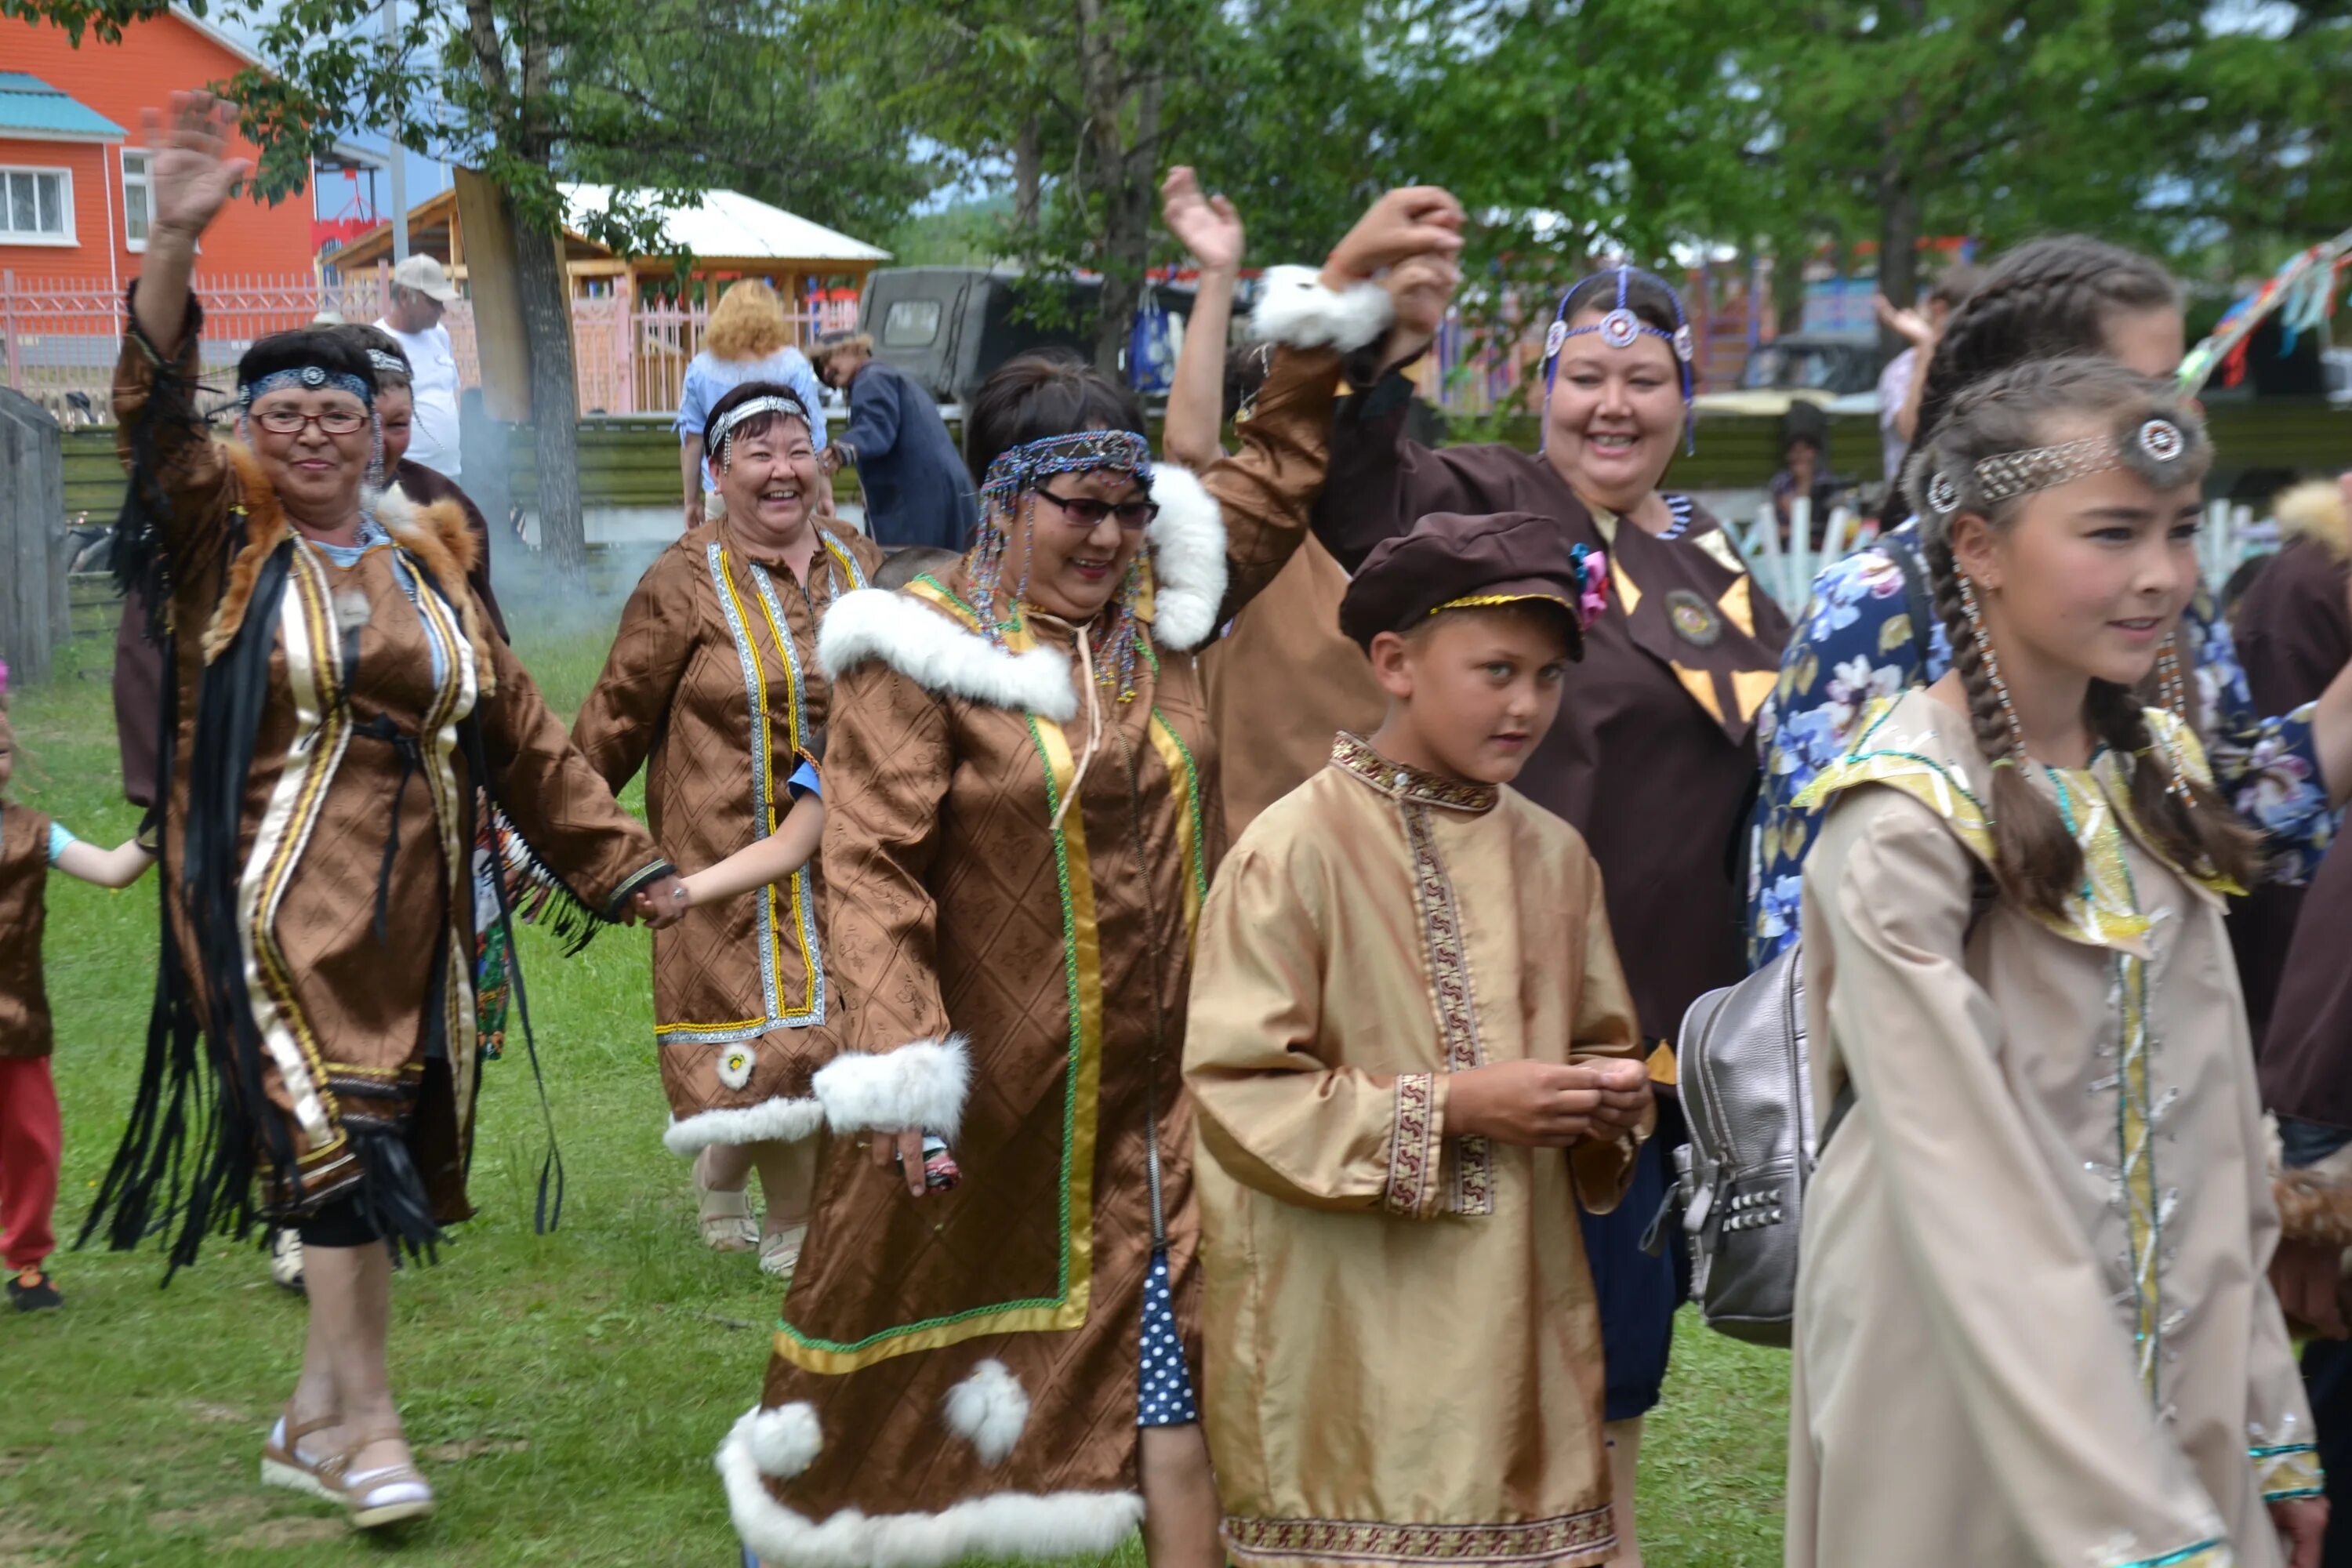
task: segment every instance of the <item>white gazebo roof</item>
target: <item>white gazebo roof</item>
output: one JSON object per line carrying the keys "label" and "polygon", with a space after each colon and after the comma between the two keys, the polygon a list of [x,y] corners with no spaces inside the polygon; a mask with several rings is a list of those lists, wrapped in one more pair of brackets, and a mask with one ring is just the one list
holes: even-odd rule
{"label": "white gazebo roof", "polygon": [[[877,263],[891,260],[891,253],[732,190],[710,190],[692,205],[663,214],[663,232],[670,243],[698,257],[788,261]],[[577,230],[588,215],[604,212],[614,201],[613,186],[565,183],[559,187],[566,205],[567,222]],[[652,191],[624,193],[645,197],[651,206]]]}

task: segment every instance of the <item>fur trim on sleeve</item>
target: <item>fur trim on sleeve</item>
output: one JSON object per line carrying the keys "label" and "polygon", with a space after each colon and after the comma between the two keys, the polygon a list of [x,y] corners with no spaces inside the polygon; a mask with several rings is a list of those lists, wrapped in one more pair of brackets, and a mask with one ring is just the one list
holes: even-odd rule
{"label": "fur trim on sleeve", "polygon": [[1204,643],[1215,629],[1227,586],[1226,534],[1219,504],[1192,472],[1180,466],[1162,463],[1153,467],[1151,496],[1161,509],[1150,532],[1153,581],[1153,636],[1165,647],[1188,651]]}
{"label": "fur trim on sleeve", "polygon": [[838,1057],[813,1075],[812,1090],[824,1109],[828,1128],[835,1133],[866,1131],[894,1131],[919,1129],[952,1142],[959,1130],[971,1073],[966,1037],[952,1034],[943,1040],[915,1040],[886,1053],[850,1053]]}
{"label": "fur trim on sleeve", "polygon": [[1393,321],[1393,305],[1386,290],[1372,281],[1358,282],[1341,294],[1323,287],[1317,269],[1297,266],[1276,266],[1264,273],[1261,298],[1252,316],[1253,335],[1296,348],[1333,347],[1346,354],[1377,342]]}
{"label": "fur trim on sleeve", "polygon": [[2339,561],[2347,555],[2347,510],[2343,490],[2335,479],[2324,479],[2298,484],[2276,497],[2273,509],[2284,541],[2307,537],[2322,544]]}
{"label": "fur trim on sleeve", "polygon": [[842,595],[826,612],[818,632],[818,660],[829,679],[836,681],[856,667],[870,661],[885,664],[928,691],[1065,721],[1075,718],[1078,709],[1068,655],[1042,646],[1018,654],[992,643],[911,594],[868,588]]}

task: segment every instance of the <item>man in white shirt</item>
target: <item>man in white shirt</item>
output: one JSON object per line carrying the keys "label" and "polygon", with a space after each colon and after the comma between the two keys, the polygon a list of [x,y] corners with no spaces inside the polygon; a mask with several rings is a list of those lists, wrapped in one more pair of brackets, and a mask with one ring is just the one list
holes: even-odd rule
{"label": "man in white shirt", "polygon": [[460,296],[441,263],[430,255],[413,254],[396,266],[392,274],[390,309],[375,324],[397,339],[413,369],[414,431],[407,457],[455,480],[460,478],[459,374],[450,334],[441,323],[446,303]]}

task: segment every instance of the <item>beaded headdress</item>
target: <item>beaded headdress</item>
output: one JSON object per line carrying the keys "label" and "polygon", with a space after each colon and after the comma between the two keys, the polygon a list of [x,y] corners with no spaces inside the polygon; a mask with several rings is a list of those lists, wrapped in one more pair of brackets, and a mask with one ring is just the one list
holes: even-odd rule
{"label": "beaded headdress", "polygon": [[731,463],[731,444],[737,428],[757,416],[772,414],[798,419],[805,426],[814,426],[802,400],[780,392],[751,397],[726,412],[712,425],[707,444],[718,468],[724,472]]}
{"label": "beaded headdress", "polygon": [[2120,437],[2105,435],[1984,458],[1971,464],[1969,473],[1973,497],[1964,494],[1961,483],[1949,472],[1939,468],[1927,477],[1922,498],[1928,511],[1947,520],[1968,501],[1990,506],[2067,483],[2076,479],[2127,467],[2161,489],[2189,481],[2181,465],[2198,445],[2179,425],[2161,416],[2147,418]]}
{"label": "beaded headdress", "polygon": [[257,399],[274,391],[295,387],[313,391],[331,389],[349,392],[372,407],[374,391],[362,377],[347,373],[331,371],[316,364],[275,370],[251,382],[241,383],[238,392],[240,405],[248,411]]}
{"label": "beaded headdress", "polygon": [[[982,481],[982,517],[966,562],[982,631],[991,641],[1003,644],[1005,629],[1016,624],[1028,585],[1025,562],[1023,579],[1008,587],[1003,581],[1004,560],[1013,531],[1011,525],[1016,513],[1034,530],[1037,489],[1046,478],[1062,474],[1106,470],[1132,476],[1149,494],[1153,469],[1147,439],[1132,431],[1095,429],[1049,437],[1006,449],[991,462]],[[1094,666],[1097,680],[1125,702],[1134,696],[1133,675],[1142,639],[1138,613],[1149,552],[1139,550],[1117,589],[1115,617]]]}
{"label": "beaded headdress", "polygon": [[[1685,412],[1686,451],[1695,449],[1695,424],[1688,416],[1694,392],[1695,339],[1677,291],[1662,279],[1643,269],[1621,265],[1615,268],[1615,303],[1597,322],[1571,328],[1567,320],[1570,303],[1580,283],[1562,295],[1544,342],[1545,400],[1548,408],[1562,347],[1570,337],[1597,333],[1607,347],[1619,350],[1630,349],[1645,334],[1668,344],[1677,362]],[[1628,305],[1629,283],[1637,277],[1660,288],[1672,302],[1676,325],[1671,332],[1646,322]]]}

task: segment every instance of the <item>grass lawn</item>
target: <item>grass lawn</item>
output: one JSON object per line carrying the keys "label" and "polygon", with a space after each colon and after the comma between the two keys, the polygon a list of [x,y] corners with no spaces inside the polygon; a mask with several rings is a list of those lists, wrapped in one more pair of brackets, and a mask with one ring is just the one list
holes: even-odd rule
{"label": "grass lawn", "polygon": [[[721,1568],[737,1561],[710,1455],[729,1425],[757,1395],[776,1298],[748,1255],[713,1256],[694,1244],[688,1169],[659,1144],[666,1111],[654,1061],[646,934],[614,929],[572,961],[531,931],[521,939],[541,1047],[570,1184],[562,1230],[533,1237],[530,1209],[544,1135],[518,1029],[506,1059],[487,1068],[472,1192],[482,1216],[462,1228],[439,1267],[404,1270],[394,1285],[394,1383],[442,1511],[396,1542],[356,1539],[325,1506],[255,1483],[258,1447],[299,1368],[302,1304],[268,1285],[263,1255],[218,1243],[164,1291],[158,1256],[62,1252],[55,1265],[68,1304],[55,1314],[0,1314],[0,1568],[58,1564],[324,1564],[395,1560],[407,1568],[568,1563]],[[1648,1563],[1661,1568],[1759,1568],[1778,1563],[1787,1359],[1712,1335],[1686,1320],[1665,1407],[1650,1422],[1641,1502]],[[52,879],[47,960],[67,1142],[58,1228],[70,1240],[121,1131],[142,1047],[155,942],[153,880],[116,895],[60,877]],[[108,686],[109,639],[93,622],[48,686],[16,696],[16,799],[53,814],[85,838],[111,844],[131,833],[136,814],[121,801]],[[599,668],[616,605],[591,613],[509,599],[522,656],[562,711],[572,711]]]}

